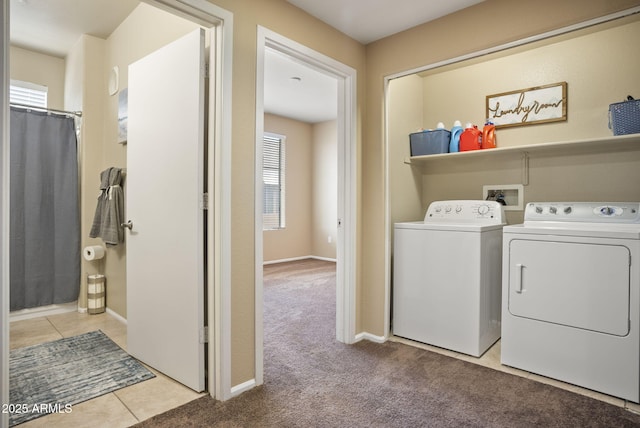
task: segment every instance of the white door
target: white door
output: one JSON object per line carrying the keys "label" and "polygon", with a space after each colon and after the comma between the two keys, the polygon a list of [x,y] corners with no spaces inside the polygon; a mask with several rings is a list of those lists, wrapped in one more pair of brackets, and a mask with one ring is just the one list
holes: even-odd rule
{"label": "white door", "polygon": [[625,337],[629,333],[630,305],[630,252],[627,247],[620,245],[608,245],[603,243],[539,241],[514,239],[510,241],[508,303],[509,312],[515,316]]}
{"label": "white door", "polygon": [[126,215],[132,226],[127,238],[127,291],[128,353],[196,391],[203,391],[205,382],[204,315],[204,216],[201,208],[204,179],[204,107],[205,81],[204,30],[198,30],[129,65]]}

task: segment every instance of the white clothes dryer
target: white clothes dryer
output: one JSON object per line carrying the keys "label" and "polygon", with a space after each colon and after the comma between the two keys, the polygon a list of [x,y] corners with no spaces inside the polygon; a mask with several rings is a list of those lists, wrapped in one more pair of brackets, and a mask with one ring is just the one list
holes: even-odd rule
{"label": "white clothes dryer", "polygon": [[640,400],[640,203],[596,203],[576,202],[571,203],[529,203],[525,209],[524,223],[505,227],[503,231],[503,300],[501,354],[501,363],[635,402]]}
{"label": "white clothes dryer", "polygon": [[431,203],[422,222],[396,223],[394,229],[394,265],[392,329],[394,335],[474,356],[481,356],[500,336],[502,233],[504,219],[503,206],[494,201],[440,201]]}

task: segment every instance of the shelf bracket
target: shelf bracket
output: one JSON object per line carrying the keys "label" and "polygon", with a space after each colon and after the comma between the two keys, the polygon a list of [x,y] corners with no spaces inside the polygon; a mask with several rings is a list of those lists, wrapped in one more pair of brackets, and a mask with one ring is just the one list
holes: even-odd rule
{"label": "shelf bracket", "polygon": [[522,152],[521,164],[522,174],[522,184],[526,187],[529,183],[529,156],[528,152],[524,151],[525,152]]}
{"label": "shelf bracket", "polygon": [[410,165],[412,164],[411,158],[409,157],[405,157],[404,159],[404,163]]}

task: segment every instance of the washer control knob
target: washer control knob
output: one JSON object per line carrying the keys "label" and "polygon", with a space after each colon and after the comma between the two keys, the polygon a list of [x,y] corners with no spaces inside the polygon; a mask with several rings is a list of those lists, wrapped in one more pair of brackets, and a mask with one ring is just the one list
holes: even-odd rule
{"label": "washer control knob", "polygon": [[557,212],[557,208],[553,206],[549,207],[549,210],[550,214],[556,214]]}
{"label": "washer control knob", "polygon": [[449,213],[450,212],[452,211],[452,207],[450,206],[446,206],[445,208],[445,212]]}
{"label": "washer control knob", "polygon": [[572,208],[569,206],[564,208],[564,213],[566,214],[570,214],[572,212]]}
{"label": "washer control knob", "polygon": [[614,214],[615,214],[615,208],[610,207],[608,206],[604,206],[606,207],[602,207],[600,211],[602,215],[610,216]]}
{"label": "washer control knob", "polygon": [[540,206],[536,206],[535,209],[536,213],[541,214],[543,212],[543,208]]}
{"label": "washer control knob", "polygon": [[488,213],[489,211],[489,207],[486,205],[480,205],[478,208],[478,213],[482,215],[484,215]]}
{"label": "washer control knob", "polygon": [[459,205],[455,207],[457,208],[455,209],[456,213],[458,213],[462,211],[462,206]]}

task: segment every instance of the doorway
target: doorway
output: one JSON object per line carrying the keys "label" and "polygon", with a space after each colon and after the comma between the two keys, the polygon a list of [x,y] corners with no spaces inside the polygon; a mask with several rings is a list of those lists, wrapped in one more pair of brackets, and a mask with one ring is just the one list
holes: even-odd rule
{"label": "doorway", "polygon": [[356,73],[354,69],[267,29],[258,27],[256,111],[255,216],[256,220],[255,233],[256,347],[256,384],[263,384],[263,258],[263,230],[262,223],[263,211],[262,188],[262,150],[264,130],[264,69],[266,49],[270,49],[293,59],[297,62],[337,79],[338,92],[337,137],[337,161],[338,165],[337,180],[338,193],[336,225],[337,229],[336,246],[336,339],[347,344],[355,343],[355,284],[356,184],[356,146],[355,128],[356,84]]}

